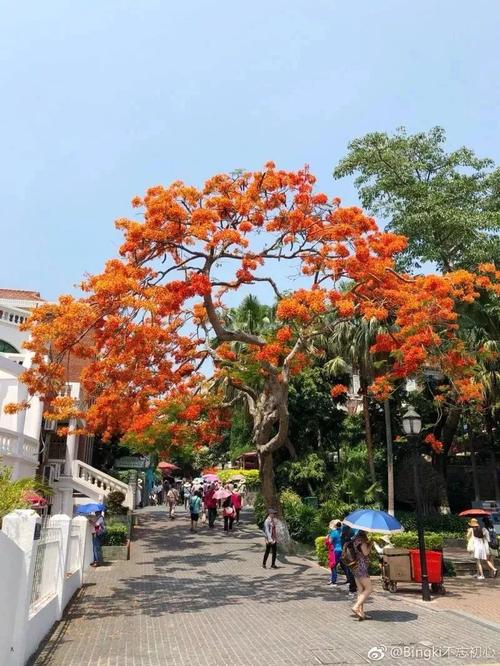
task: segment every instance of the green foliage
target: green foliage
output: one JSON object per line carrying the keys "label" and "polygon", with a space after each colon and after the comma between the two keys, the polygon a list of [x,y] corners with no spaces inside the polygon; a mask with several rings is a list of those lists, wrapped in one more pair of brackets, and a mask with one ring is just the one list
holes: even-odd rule
{"label": "green foliage", "polygon": [[109,493],[105,501],[107,513],[111,515],[116,514],[126,514],[128,509],[122,505],[125,500],[125,494],[120,491],[114,491]]}
{"label": "green foliage", "polygon": [[453,562],[449,560],[445,559],[444,559],[443,563],[444,567],[444,576],[447,577],[456,577],[456,571]]}
{"label": "green foliage", "polygon": [[0,464],[0,526],[4,516],[17,509],[21,509],[30,508],[30,503],[24,498],[24,494],[29,491],[42,493],[46,495],[50,493],[50,489],[38,480],[33,478],[24,478],[12,481],[12,471],[11,467]]}
{"label": "green foliage", "polygon": [[[418,548],[418,536],[417,532],[410,531],[391,535],[391,541],[395,547],[413,549]],[[443,538],[440,534],[434,533],[426,533],[424,537],[426,549],[433,550],[442,550],[443,546]]]}
{"label": "green foliage", "polygon": [[254,510],[254,516],[255,522],[261,529],[267,516],[267,509],[265,501],[262,495],[260,493],[256,495],[253,508]]}
{"label": "green foliage", "polygon": [[280,501],[282,505],[284,516],[288,526],[291,537],[295,540],[304,543],[312,543],[321,532],[318,520],[318,511],[312,507],[305,505],[297,494],[292,491],[288,490],[280,493]]}
{"label": "green foliage", "polygon": [[350,513],[358,508],[358,505],[350,504],[337,499],[330,499],[323,503],[318,510],[318,522],[323,533],[326,534],[328,530],[329,523],[335,519],[341,520]]}
{"label": "green foliage", "polygon": [[321,566],[327,566],[328,562],[328,552],[327,547],[325,543],[325,536],[318,536],[315,540],[315,549],[316,555],[318,562]]}
{"label": "green foliage", "polygon": [[463,147],[450,153],[444,150],[446,135],[443,128],[435,127],[426,133],[409,134],[401,127],[392,135],[380,132],[370,133],[349,143],[347,154],[334,169],[334,177],[339,178],[356,173],[355,184],[363,207],[373,214],[388,220],[388,229],[408,236],[407,265],[420,265],[426,261],[435,262],[439,269],[446,272],[455,268],[472,268],[482,261],[496,261],[500,256],[500,242],[498,236],[500,225],[500,170],[490,171],[494,164],[491,160],[478,158],[472,150]]}
{"label": "green foliage", "polygon": [[103,545],[108,546],[118,546],[127,544],[128,535],[127,526],[121,523],[111,523],[106,525],[106,530],[103,537]]}
{"label": "green foliage", "polygon": [[254,489],[258,487],[260,483],[259,470],[233,469],[226,469],[220,470],[216,473],[220,479],[222,483],[226,483],[230,481],[231,478],[237,475],[242,475],[245,479],[245,484],[248,489]]}
{"label": "green foliage", "polygon": [[294,487],[300,487],[306,482],[319,483],[323,482],[326,476],[326,463],[318,453],[309,453],[304,457],[296,461],[287,461],[281,465],[279,473],[281,478],[285,480]]}
{"label": "green foliage", "polygon": [[[464,536],[467,530],[467,518],[449,514],[437,514],[428,514],[423,516],[423,526],[425,531],[441,534]],[[398,511],[395,516],[407,531],[416,531],[417,527],[416,514],[411,512]]]}

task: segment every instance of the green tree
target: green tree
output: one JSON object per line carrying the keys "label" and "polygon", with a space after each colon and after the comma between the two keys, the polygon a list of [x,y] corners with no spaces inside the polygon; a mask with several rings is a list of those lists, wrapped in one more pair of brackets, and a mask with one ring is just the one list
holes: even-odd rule
{"label": "green tree", "polygon": [[465,147],[449,152],[445,150],[446,134],[442,127],[434,127],[430,131],[411,134],[401,127],[392,135],[382,132],[372,132],[350,142],[347,154],[337,165],[333,172],[335,179],[356,174],[355,183],[361,203],[371,213],[387,220],[388,229],[407,236],[409,243],[404,259],[407,267],[418,266],[427,261],[433,262],[444,272],[459,268],[472,268],[481,262],[500,259],[500,171],[490,159],[478,158],[472,150]]}
{"label": "green tree", "polygon": [[26,498],[26,493],[36,491],[48,493],[49,489],[35,478],[23,478],[16,480],[12,480],[12,469],[0,463],[0,526],[4,516],[17,509],[30,508],[30,503]]}

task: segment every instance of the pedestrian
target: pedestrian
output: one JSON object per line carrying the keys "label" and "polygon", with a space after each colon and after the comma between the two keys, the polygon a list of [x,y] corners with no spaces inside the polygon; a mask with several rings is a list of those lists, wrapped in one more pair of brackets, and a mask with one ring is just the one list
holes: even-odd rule
{"label": "pedestrian", "polygon": [[199,516],[201,511],[202,503],[202,493],[201,489],[198,489],[191,495],[189,509],[190,513],[191,525],[190,531],[195,533],[198,522]]}
{"label": "pedestrian", "polygon": [[232,500],[232,504],[235,510],[235,520],[238,525],[240,521],[240,513],[242,506],[242,498],[240,494],[236,488],[232,492],[231,498]]}
{"label": "pedestrian", "polygon": [[495,565],[495,557],[498,557],[499,544],[499,540],[492,521],[489,516],[483,517],[483,524],[486,529],[488,533],[488,542],[490,553],[489,560],[494,567]]}
{"label": "pedestrian", "polygon": [[276,569],[278,568],[276,564],[277,550],[277,544],[278,540],[277,535],[277,523],[276,519],[277,511],[273,508],[268,508],[268,515],[264,523],[264,531],[266,547],[262,565],[265,569],[270,552],[272,555],[272,559],[271,568]]}
{"label": "pedestrian", "polygon": [[171,520],[175,520],[175,511],[178,499],[178,492],[176,488],[171,486],[167,493],[167,502],[169,509],[169,515]]}
{"label": "pedestrian", "polygon": [[[357,588],[355,578],[353,573],[350,567],[345,564],[341,561],[344,566],[348,583],[348,594],[349,598],[353,598],[357,592]],[[343,523],[341,533],[341,545],[343,550],[345,544],[352,541],[354,538],[354,532],[350,526]]]}
{"label": "pedestrian", "polygon": [[217,499],[215,499],[214,495],[216,491],[215,485],[211,484],[208,488],[204,496],[204,504],[206,509],[208,513],[208,522],[209,528],[213,528],[217,515]]}
{"label": "pedestrian", "polygon": [[341,529],[342,525],[340,521],[335,519],[329,523],[329,531],[327,536],[325,539],[325,545],[327,546],[328,554],[328,560],[331,572],[329,585],[337,587],[337,566],[340,565],[346,576],[346,582],[348,582],[347,570],[349,569],[341,562],[342,548],[342,536]]}
{"label": "pedestrian", "polygon": [[91,528],[93,548],[93,561],[90,566],[97,567],[102,565],[102,544],[105,531],[105,524],[102,511],[96,511],[94,519],[90,521],[91,523]]}
{"label": "pedestrian", "polygon": [[485,561],[488,567],[491,571],[494,578],[497,574],[497,570],[490,560],[489,537],[488,529],[480,527],[477,519],[473,518],[468,522],[469,528],[467,534],[468,550],[476,561],[477,571],[477,580],[484,580],[482,561]]}
{"label": "pedestrian", "polygon": [[358,597],[356,602],[352,608],[353,613],[361,620],[372,619],[364,611],[364,604],[371,594],[373,589],[369,574],[369,557],[373,545],[368,539],[366,532],[360,530],[353,540],[356,560],[356,565],[353,569],[353,571],[358,591]]}
{"label": "pedestrian", "polygon": [[235,510],[232,504],[232,497],[230,496],[223,501],[222,507],[224,524],[224,532],[229,533],[229,531],[232,531],[233,525],[235,518]]}
{"label": "pedestrian", "polygon": [[192,493],[192,485],[190,481],[186,481],[183,485],[184,502],[184,506],[185,510],[188,510]]}

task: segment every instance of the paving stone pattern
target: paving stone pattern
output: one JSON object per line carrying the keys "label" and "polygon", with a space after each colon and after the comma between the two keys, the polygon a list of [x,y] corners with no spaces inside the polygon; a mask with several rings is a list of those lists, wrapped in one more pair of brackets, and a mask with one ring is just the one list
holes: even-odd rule
{"label": "paving stone pattern", "polygon": [[[90,572],[82,588],[31,663],[40,666],[239,666],[268,665],[317,666],[323,664],[463,664],[500,663],[500,626],[476,621],[446,610],[437,611],[417,603],[408,603],[402,596],[378,592],[368,607],[372,621],[359,622],[350,613],[350,604],[344,586],[334,589],[327,586],[328,573],[312,562],[296,557],[281,558],[279,570],[262,569],[263,539],[249,519],[230,536],[224,535],[219,521],[214,531],[203,526],[197,534],[190,534],[186,515],[181,511],[175,521],[169,521],[164,507],[140,510],[129,562],[117,562]],[[369,659],[368,651],[380,646],[382,651],[371,652],[373,658],[385,653],[382,659]],[[443,649],[442,656],[432,655],[432,649]]]}

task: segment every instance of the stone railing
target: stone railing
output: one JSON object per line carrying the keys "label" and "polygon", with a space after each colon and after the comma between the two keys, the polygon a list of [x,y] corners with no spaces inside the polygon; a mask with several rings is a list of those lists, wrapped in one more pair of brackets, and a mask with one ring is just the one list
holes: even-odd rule
{"label": "stone railing", "polygon": [[89,490],[93,491],[93,493],[104,498],[111,492],[120,491],[126,496],[125,505],[130,508],[134,508],[133,488],[127,484],[79,460],[75,460],[72,464],[72,477],[74,481],[81,484]]}
{"label": "stone railing", "polygon": [[18,458],[32,462],[37,462],[39,447],[39,442],[34,438],[14,432],[8,429],[0,428],[0,456],[8,456]]}
{"label": "stone railing", "polygon": [[27,319],[29,315],[24,310],[11,306],[0,304],[0,321],[9,323],[17,327],[21,324]]}

